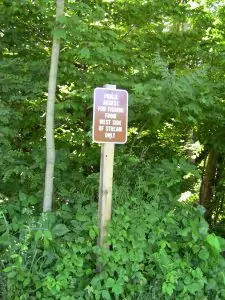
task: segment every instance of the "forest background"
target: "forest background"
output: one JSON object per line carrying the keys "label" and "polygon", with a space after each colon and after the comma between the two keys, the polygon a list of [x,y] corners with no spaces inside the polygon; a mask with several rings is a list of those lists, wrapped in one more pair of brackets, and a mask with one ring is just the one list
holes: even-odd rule
{"label": "forest background", "polygon": [[[225,42],[225,1],[200,0],[196,1],[182,0],[109,0],[65,1],[65,14],[55,21],[56,1],[34,0],[0,0],[0,178],[0,251],[1,255],[0,290],[2,299],[144,299],[225,299],[225,261],[221,254],[225,249],[224,182],[225,122],[224,92]],[[93,89],[108,83],[129,91],[129,125],[128,142],[124,145],[116,145],[114,173],[112,221],[108,229],[110,249],[103,249],[97,246],[98,227],[97,213],[100,149],[98,144],[93,144],[91,135],[92,121]],[[55,103],[55,137],[56,159],[54,178],[53,212],[42,213],[45,165],[45,117],[52,42],[53,36],[61,41]],[[102,272],[96,272],[96,262],[102,265]]]}

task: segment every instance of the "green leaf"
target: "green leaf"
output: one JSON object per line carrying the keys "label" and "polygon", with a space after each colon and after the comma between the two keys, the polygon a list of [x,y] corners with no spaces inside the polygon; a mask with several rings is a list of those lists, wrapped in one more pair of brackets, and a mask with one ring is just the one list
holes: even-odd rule
{"label": "green leaf", "polygon": [[26,287],[30,284],[31,280],[31,279],[32,278],[28,277],[24,280],[23,281],[23,286]]}
{"label": "green leaf", "polygon": [[195,246],[194,244],[192,248],[193,252],[193,253],[197,253],[200,249],[200,246],[195,244]]}
{"label": "green leaf", "polygon": [[90,58],[90,52],[88,48],[82,48],[79,53],[80,57],[82,58],[86,58],[86,59]]}
{"label": "green leaf", "polygon": [[141,84],[143,83],[139,83],[137,84],[133,87],[133,88],[135,92],[135,93],[139,94],[143,94],[146,88],[145,85]]}
{"label": "green leaf", "polygon": [[8,272],[12,271],[13,267],[11,266],[9,266],[5,268],[4,267],[3,272],[9,273]]}
{"label": "green leaf", "polygon": [[57,236],[62,236],[69,232],[70,231],[66,226],[65,224],[57,224],[52,230],[53,234],[55,234]]}
{"label": "green leaf", "polygon": [[[18,272],[15,270],[12,271],[7,274],[7,275],[8,278],[13,279],[11,278],[16,278],[18,276]],[[4,270],[3,269],[3,271],[4,271]]]}
{"label": "green leaf", "polygon": [[57,20],[60,24],[67,25],[68,23],[68,18],[64,15],[60,16],[57,18]]}
{"label": "green leaf", "polygon": [[200,259],[205,260],[207,260],[209,257],[209,253],[207,249],[202,249],[199,253],[198,255]]}
{"label": "green leaf", "polygon": [[199,227],[199,232],[204,235],[206,235],[208,231],[209,226],[207,222],[203,219],[202,221],[201,219],[200,229]]}
{"label": "green leaf", "polygon": [[206,239],[209,244],[215,249],[219,252],[221,251],[220,243],[218,239],[215,234],[209,234]]}
{"label": "green leaf", "polygon": [[34,196],[29,196],[28,199],[28,203],[33,205],[38,203],[38,199]]}
{"label": "green leaf", "polygon": [[191,228],[189,227],[187,227],[183,229],[180,234],[181,234],[181,235],[186,237],[191,230]]}
{"label": "green leaf", "polygon": [[35,234],[35,242],[36,242],[42,238],[43,236],[42,230],[37,230],[37,232]]}
{"label": "green leaf", "polygon": [[24,193],[20,191],[19,194],[19,199],[21,202],[25,202],[27,198],[26,194],[24,194]]}
{"label": "green leaf", "polygon": [[207,289],[215,289],[217,285],[217,284],[215,280],[211,278],[211,279],[208,280],[207,285]]}
{"label": "green leaf", "polygon": [[117,282],[117,283],[113,285],[112,291],[113,291],[115,295],[119,295],[123,293],[123,289],[120,283]]}
{"label": "green leaf", "polygon": [[103,290],[102,293],[102,298],[107,300],[111,300],[111,298],[110,294],[107,290]]}
{"label": "green leaf", "polygon": [[112,288],[114,286],[115,282],[116,281],[112,278],[108,278],[106,282],[106,287],[108,288]]}
{"label": "green leaf", "polygon": [[195,294],[197,291],[201,291],[202,287],[203,287],[201,283],[196,283],[198,282],[194,283],[193,283],[188,286],[188,289],[191,294]]}
{"label": "green leaf", "polygon": [[192,281],[192,277],[188,274],[187,274],[184,279],[185,286],[186,285],[190,285],[191,281]]}
{"label": "green leaf", "polygon": [[46,230],[42,233],[44,233],[44,238],[51,241],[52,239],[52,235],[50,231],[48,230]]}
{"label": "green leaf", "polygon": [[91,239],[94,239],[97,235],[97,234],[92,227],[89,231],[89,237],[90,235]]}
{"label": "green leaf", "polygon": [[174,287],[175,286],[169,283],[167,284],[168,283],[163,283],[163,285],[162,290],[164,294],[168,294],[170,297],[173,293]]}
{"label": "green leaf", "polygon": [[218,238],[220,245],[221,251],[225,251],[225,239],[219,236],[216,238]]}

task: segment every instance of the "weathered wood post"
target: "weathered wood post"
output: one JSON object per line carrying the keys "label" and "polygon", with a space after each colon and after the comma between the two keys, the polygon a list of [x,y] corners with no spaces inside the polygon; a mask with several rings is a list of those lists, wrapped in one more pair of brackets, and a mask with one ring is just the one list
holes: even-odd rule
{"label": "weathered wood post", "polygon": [[[111,219],[112,203],[112,195],[113,175],[114,153],[115,147],[115,143],[106,143],[101,144],[101,148],[100,171],[99,194],[99,201],[98,205],[99,213],[98,211],[99,229],[100,229],[98,245],[107,247],[107,245],[104,241],[107,234],[106,228],[108,223]],[[116,85],[111,85],[107,84],[103,86],[106,88],[116,89]]]}

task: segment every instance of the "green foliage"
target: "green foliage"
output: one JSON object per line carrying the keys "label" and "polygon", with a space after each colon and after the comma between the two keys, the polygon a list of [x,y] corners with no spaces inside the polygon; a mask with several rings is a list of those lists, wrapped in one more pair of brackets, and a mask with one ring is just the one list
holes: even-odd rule
{"label": "green foliage", "polygon": [[[192,171],[194,176],[198,176],[193,167],[183,162],[173,162],[165,161],[160,164],[140,167],[140,161],[134,158],[128,162],[118,161],[122,174],[117,173],[114,194],[114,201],[113,219],[108,229],[108,249],[96,247],[98,233],[97,222],[97,204],[86,203],[87,193],[82,196],[82,192],[71,203],[63,204],[55,213],[43,214],[38,217],[33,208],[37,202],[37,198],[20,193],[18,200],[20,204],[17,209],[12,205],[2,206],[1,220],[1,277],[4,284],[3,292],[7,299],[147,299],[192,299],[208,297],[208,299],[223,299],[225,290],[223,269],[225,262],[220,253],[225,250],[225,241],[208,231],[208,225],[202,216],[202,210],[187,203],[177,202],[171,194],[175,195],[181,189],[184,175]],[[139,181],[131,178],[135,167]],[[120,185],[121,175],[123,179],[129,176],[130,180]],[[124,163],[133,171],[131,172],[120,166]],[[95,186],[97,182],[88,180],[85,182]],[[101,266],[102,272],[96,273],[97,266]],[[167,181],[170,177],[169,172],[173,175],[173,180]],[[160,176],[160,172],[169,176]]]}
{"label": "green foliage", "polygon": [[[0,5],[0,154],[1,158],[0,165],[0,251],[1,257],[0,292],[3,299],[145,299],[224,299],[224,260],[220,253],[224,251],[224,241],[211,230],[224,236],[224,155],[225,151],[224,128],[225,119],[224,100],[224,5],[222,1],[147,1],[143,0],[97,1],[67,1],[64,16],[57,20],[61,27],[54,30],[55,1],[51,0],[1,0]],[[126,145],[116,147],[113,195],[113,220],[110,224],[108,242],[111,250],[97,248],[97,207],[99,172],[99,147],[91,141],[92,98],[93,88],[111,83],[129,91],[129,137]],[[56,99],[55,130],[56,157],[54,201],[54,212],[46,215],[41,215],[45,158],[45,110],[52,38],[53,34],[62,40],[61,47]],[[202,177],[205,173],[204,161],[211,148],[218,153],[211,203],[211,229],[202,216],[204,209],[197,204]],[[181,194],[187,192],[191,194],[192,203],[182,200]],[[98,266],[102,266],[102,273],[95,272]]]}
{"label": "green foliage", "polygon": [[54,299],[61,299],[68,296],[72,297],[74,291],[82,291],[87,283],[94,269],[94,261],[92,258],[92,246],[95,241],[97,232],[96,225],[96,205],[86,205],[78,204],[71,208],[64,204],[56,214],[48,214],[38,217],[30,213],[30,210],[23,211],[23,215],[18,225],[18,218],[14,217],[11,223],[6,222],[6,217],[3,212],[1,216],[2,226],[1,245],[4,245],[1,251],[3,255],[1,260],[2,276],[5,280],[5,296],[8,299],[43,299],[49,299],[52,297],[57,297]]}

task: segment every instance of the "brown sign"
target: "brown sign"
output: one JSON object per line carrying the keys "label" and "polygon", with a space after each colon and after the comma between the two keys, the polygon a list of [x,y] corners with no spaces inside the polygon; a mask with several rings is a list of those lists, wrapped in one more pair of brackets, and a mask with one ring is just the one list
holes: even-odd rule
{"label": "brown sign", "polygon": [[93,141],[97,143],[117,143],[121,144],[126,143],[127,139],[127,132],[128,110],[128,94],[126,90],[113,89],[105,88],[96,88],[94,91],[93,121]]}

